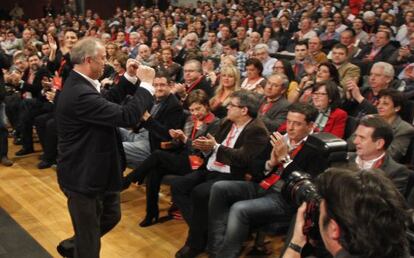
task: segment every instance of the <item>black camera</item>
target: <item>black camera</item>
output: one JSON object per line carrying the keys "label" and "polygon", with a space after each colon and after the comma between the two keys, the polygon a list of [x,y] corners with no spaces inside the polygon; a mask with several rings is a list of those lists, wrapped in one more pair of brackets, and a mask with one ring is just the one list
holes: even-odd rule
{"label": "black camera", "polygon": [[309,174],[297,171],[295,171],[289,174],[282,189],[282,194],[286,200],[298,208],[303,202],[307,202],[307,209],[305,213],[305,224],[303,229],[303,233],[311,239],[317,240],[321,239],[319,231],[319,206],[321,198],[317,191],[316,186],[311,182],[312,178]]}

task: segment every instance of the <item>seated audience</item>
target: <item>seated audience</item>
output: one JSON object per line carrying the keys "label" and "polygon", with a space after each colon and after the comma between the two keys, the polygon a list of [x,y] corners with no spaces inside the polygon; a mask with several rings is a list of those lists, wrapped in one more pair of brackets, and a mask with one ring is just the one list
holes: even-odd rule
{"label": "seated audience", "polygon": [[176,257],[194,257],[203,252],[204,252],[207,242],[207,226],[209,205],[210,189],[214,182],[225,180],[244,180],[245,176],[248,171],[252,160],[264,149],[268,140],[268,132],[265,126],[261,120],[257,118],[259,99],[254,93],[242,90],[234,92],[231,96],[230,101],[227,107],[228,110],[226,119],[222,120],[216,134],[202,137],[193,141],[194,148],[210,154],[205,166],[196,171],[174,180],[171,187],[173,199],[176,204],[181,211],[184,219],[189,226],[189,231],[185,245],[176,253]]}
{"label": "seated audience", "polygon": [[201,90],[195,90],[189,94],[187,100],[189,109],[191,114],[187,119],[183,130],[179,129],[170,129],[169,133],[172,139],[172,150],[156,150],[139,166],[123,178],[123,189],[127,189],[131,183],[135,183],[142,184],[146,179],[146,215],[143,221],[139,225],[142,227],[147,227],[157,222],[159,214],[158,205],[158,195],[162,178],[166,175],[185,175],[201,167],[205,161],[201,152],[192,148],[192,142],[196,139],[209,133],[214,134],[218,124],[218,119],[209,111],[209,99],[205,92]]}
{"label": "seated audience", "polygon": [[414,127],[405,121],[403,121],[399,114],[400,114],[404,105],[404,97],[402,93],[394,89],[384,89],[379,92],[378,96],[379,98],[377,107],[378,115],[384,119],[392,128],[393,134],[393,139],[390,145],[387,150],[388,154],[396,161],[399,162],[405,155],[409,146],[410,142],[414,136]]}
{"label": "seated audience", "polygon": [[253,91],[258,93],[262,93],[263,92],[263,88],[266,83],[266,79],[262,76],[263,69],[263,65],[259,59],[255,58],[251,58],[246,61],[246,78],[242,81],[241,86],[242,89]]}
{"label": "seated audience", "polygon": [[354,134],[355,136],[353,142],[356,148],[356,152],[349,155],[348,165],[351,167],[356,167],[360,169],[367,169],[378,168],[382,169],[387,177],[391,179],[402,195],[405,195],[407,190],[407,185],[410,172],[407,167],[396,162],[387,151],[393,140],[393,132],[391,127],[384,119],[377,115],[368,115],[362,118]]}
{"label": "seated audience", "polygon": [[[155,96],[155,102],[151,110],[147,110],[143,115],[140,122],[133,131],[122,128],[120,128],[121,136],[126,158],[127,165],[130,167],[135,168],[147,158],[151,153],[153,151],[160,149],[161,142],[170,140],[169,129],[177,129],[182,126],[183,116],[183,109],[175,95],[171,93],[171,82],[168,76],[158,71],[155,76],[153,85],[155,89],[154,98]],[[138,81],[136,77],[134,81]]]}
{"label": "seated audience", "polygon": [[340,138],[343,138],[347,119],[348,116],[347,113],[338,107],[340,104],[340,97],[338,87],[338,85],[331,81],[323,81],[315,84],[312,91],[312,103],[314,107],[318,110],[318,115],[315,121],[315,128],[320,132],[327,132],[332,134]]}
{"label": "seated audience", "polygon": [[261,101],[259,111],[259,118],[261,118],[270,132],[276,131],[281,124],[285,122],[287,113],[287,109],[290,104],[287,100],[285,96],[288,87],[289,81],[286,75],[281,73],[277,73],[269,76],[266,84],[264,88],[264,95]]}
{"label": "seated audience", "polygon": [[240,74],[235,66],[222,66],[220,73],[220,82],[215,92],[215,95],[211,98],[210,102],[210,106],[211,110],[217,117],[222,118],[226,116],[226,111],[228,103],[229,104],[232,93],[240,89]]}
{"label": "seated audience", "polygon": [[294,171],[305,171],[314,177],[325,170],[327,166],[326,160],[321,154],[306,143],[309,135],[312,131],[317,114],[317,110],[309,104],[296,103],[290,106],[287,117],[287,132],[284,136],[277,132],[271,135],[271,142],[272,148],[266,151],[266,160],[259,160],[255,162],[250,181],[223,181],[214,183],[211,189],[209,209],[208,234],[208,253],[217,257],[238,257],[243,243],[247,238],[252,226],[261,226],[277,221],[290,219],[294,213],[294,208],[281,194],[279,179],[285,180]]}

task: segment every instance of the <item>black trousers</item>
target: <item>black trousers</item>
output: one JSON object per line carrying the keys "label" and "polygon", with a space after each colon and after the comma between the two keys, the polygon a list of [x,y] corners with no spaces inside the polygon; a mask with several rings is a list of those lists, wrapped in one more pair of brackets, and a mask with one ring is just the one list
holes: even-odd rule
{"label": "black trousers", "polygon": [[37,133],[39,137],[39,140],[43,149],[43,160],[48,162],[55,163],[57,156],[57,135],[56,122],[53,111],[48,113],[40,115],[35,118],[34,124],[36,128]]}
{"label": "black trousers", "polygon": [[183,217],[189,226],[189,231],[186,242],[186,245],[194,249],[200,250],[204,250],[207,244],[208,226],[208,207],[210,195],[210,189],[215,182],[223,180],[235,180],[231,174],[215,172],[216,171],[199,170],[178,178],[174,180],[171,187],[173,199],[179,209],[182,213]]}
{"label": "black trousers", "polygon": [[1,124],[0,126],[0,158],[5,157],[7,157],[8,153],[8,132],[6,128],[5,127],[1,127]]}
{"label": "black trousers", "polygon": [[112,229],[119,222],[121,217],[120,202],[120,196],[119,192],[107,192],[103,194],[94,196],[90,196],[83,194],[62,189],[68,199],[68,207],[74,229],[75,235],[74,258],[98,258],[100,250],[100,238]]}
{"label": "black trousers", "polygon": [[13,129],[17,131],[17,134],[20,134],[19,129],[20,131],[19,124],[20,119],[19,119],[21,111],[21,106],[22,100],[19,93],[14,93],[14,94],[6,96],[4,102],[6,105],[6,114],[10,123],[13,128]]}
{"label": "black trousers", "polygon": [[132,182],[143,182],[144,178],[147,177],[146,186],[146,206],[147,216],[158,216],[158,206],[159,192],[162,179],[165,175],[184,175],[190,173],[191,171],[187,153],[174,153],[162,150],[156,150],[138,167],[134,171],[127,175],[127,178]]}
{"label": "black trousers", "polygon": [[32,131],[34,123],[34,119],[38,116],[45,113],[42,107],[43,103],[37,99],[24,99],[21,105],[20,121],[19,123],[23,146],[23,149],[29,150],[33,150],[33,135]]}

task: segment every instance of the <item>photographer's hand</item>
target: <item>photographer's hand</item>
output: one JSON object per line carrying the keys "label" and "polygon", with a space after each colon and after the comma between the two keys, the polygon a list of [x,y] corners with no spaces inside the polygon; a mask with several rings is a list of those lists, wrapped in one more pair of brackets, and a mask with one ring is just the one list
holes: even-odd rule
{"label": "photographer's hand", "polygon": [[307,239],[303,232],[303,228],[305,223],[305,221],[304,217],[307,205],[305,201],[298,209],[297,212],[294,231],[293,235],[288,247],[283,255],[283,258],[298,258],[302,257],[300,251],[294,249],[298,248],[302,248],[305,246]]}

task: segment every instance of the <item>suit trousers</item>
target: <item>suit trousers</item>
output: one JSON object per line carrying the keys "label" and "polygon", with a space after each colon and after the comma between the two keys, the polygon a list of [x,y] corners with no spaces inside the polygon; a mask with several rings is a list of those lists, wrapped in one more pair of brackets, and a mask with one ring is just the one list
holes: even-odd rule
{"label": "suit trousers", "polygon": [[289,204],[285,200],[281,193],[271,188],[267,190],[262,189],[256,182],[236,181],[222,181],[216,183],[212,186],[209,207],[209,215],[208,252],[222,258],[238,257],[240,251],[243,243],[247,238],[251,227],[259,227],[279,221],[289,221],[296,210]]}
{"label": "suit trousers", "polygon": [[205,249],[207,242],[207,232],[210,191],[211,186],[217,181],[226,180],[234,180],[231,174],[205,170],[199,170],[178,178],[174,180],[171,187],[173,200],[182,213],[183,217],[189,226],[189,231],[186,243],[186,245],[194,249],[201,250]]}
{"label": "suit trousers", "polygon": [[143,182],[146,177],[146,200],[147,208],[146,206],[147,215],[154,216],[158,215],[158,204],[159,192],[162,179],[165,175],[184,175],[189,173],[192,171],[189,163],[187,152],[179,153],[175,153],[163,150],[155,150],[145,161],[126,177],[132,182]]}
{"label": "suit trousers", "polygon": [[40,115],[35,118],[34,123],[37,133],[39,137],[39,140],[43,149],[43,156],[42,160],[52,163],[56,163],[57,151],[57,138],[56,121],[54,117],[54,113],[49,112],[44,114]]}
{"label": "suit trousers", "polygon": [[[63,189],[64,192],[68,199],[68,207],[75,233],[74,250],[74,258],[98,258],[100,251],[100,238],[114,227],[121,220],[120,200],[120,196],[119,192],[107,192],[103,194],[95,196],[91,196]],[[67,240],[69,243],[70,239]]]}
{"label": "suit trousers", "polygon": [[5,111],[5,104],[1,102],[0,103],[0,158],[5,157],[7,157],[8,151],[8,131],[6,126],[7,119]]}

